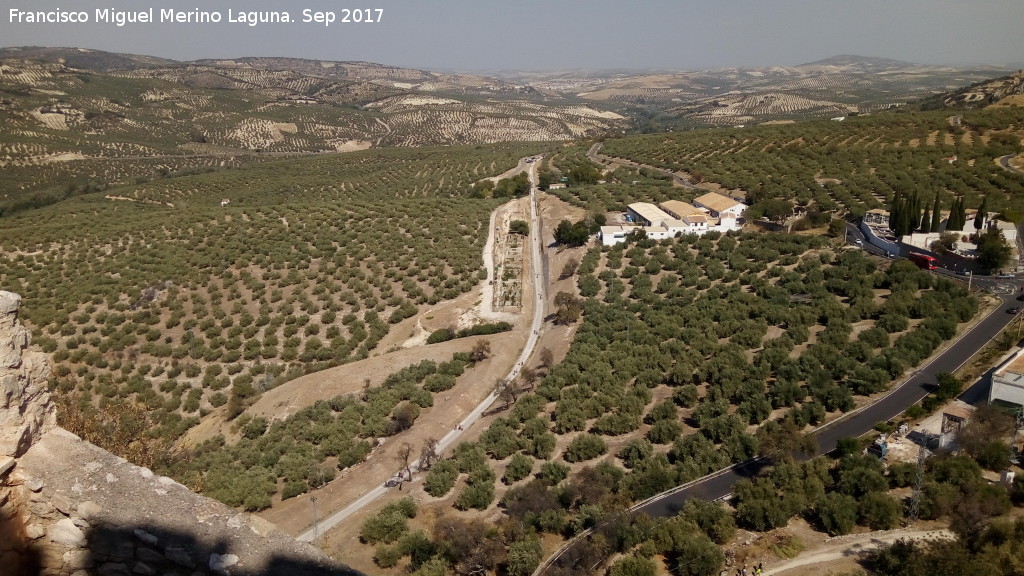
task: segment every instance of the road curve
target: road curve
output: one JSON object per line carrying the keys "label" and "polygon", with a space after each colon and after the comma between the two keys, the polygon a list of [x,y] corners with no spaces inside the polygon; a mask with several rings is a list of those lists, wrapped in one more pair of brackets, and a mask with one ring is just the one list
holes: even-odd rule
{"label": "road curve", "polygon": [[[943,352],[912,373],[907,379],[874,403],[852,412],[816,430],[813,435],[817,444],[816,456],[832,451],[840,438],[860,436],[871,430],[877,422],[889,420],[900,414],[908,407],[923,399],[931,390],[939,373],[956,371],[1017,316],[1006,313],[1007,306],[1014,304],[1016,294],[999,295],[1001,303],[969,330],[960,336]],[[630,508],[631,513],[642,512],[655,517],[674,516],[690,498],[710,501],[723,499],[731,495],[733,485],[739,480],[753,477],[769,464],[763,459],[756,459],[732,466],[654,496]],[[542,575],[563,553],[587,534],[589,530],[565,544],[538,567],[533,576]],[[962,393],[961,397],[980,397],[986,382],[982,379]]]}
{"label": "road curve", "polygon": [[997,159],[998,164],[1003,168],[1007,170],[1017,174],[1024,175],[1024,170],[1019,169],[1010,164],[1009,160],[1016,155],[1004,155]]}
{"label": "road curve", "polygon": [[[901,384],[894,388],[885,396],[872,404],[847,414],[815,431],[814,436],[818,446],[817,455],[832,451],[841,437],[857,437],[872,429],[875,424],[898,416],[908,407],[924,398],[935,384],[937,373],[953,372],[965,363],[1008,324],[1016,317],[1005,312],[1006,306],[1013,302],[1013,295],[1004,295],[1002,303],[967,332],[962,335],[945,351],[915,371]],[[677,490],[656,496],[636,506],[633,510],[655,516],[665,516],[675,514],[689,498],[715,500],[729,495],[734,482],[754,475],[767,464],[759,459],[739,464],[687,485]]]}
{"label": "road curve", "polygon": [[[511,381],[516,378],[535,348],[544,316],[544,305],[546,290],[546,282],[542,281],[541,258],[541,241],[536,192],[537,178],[537,162],[530,164],[529,175],[531,183],[530,202],[531,215],[530,232],[532,255],[530,273],[534,274],[535,293],[534,312],[527,341],[518,359],[506,378]],[[382,484],[364,494],[358,499],[339,511],[326,517],[315,526],[297,536],[297,540],[304,542],[311,542],[321,534],[337,525],[389,491],[383,484],[382,478]],[[448,432],[438,443],[437,452],[441,453],[456,442],[465,431],[482,416],[483,412],[498,399],[497,393],[493,391],[482,401],[462,420],[457,428]],[[419,459],[409,465],[414,470],[418,470]],[[493,234],[493,223],[488,234]],[[520,165],[524,165],[525,159],[520,161]]]}

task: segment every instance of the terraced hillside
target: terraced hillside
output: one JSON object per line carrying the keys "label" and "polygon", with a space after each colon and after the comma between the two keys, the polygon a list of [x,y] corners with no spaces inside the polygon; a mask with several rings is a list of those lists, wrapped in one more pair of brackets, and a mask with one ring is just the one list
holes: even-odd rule
{"label": "terraced hillside", "polygon": [[[948,209],[955,195],[965,197],[969,206],[978,206],[981,196],[988,197],[988,210],[1024,213],[1024,197],[1019,176],[1000,167],[995,159],[1022,152],[1024,135],[1024,108],[996,106],[980,110],[965,111],[952,118],[949,112],[891,112],[848,118],[844,121],[809,121],[786,125],[759,126],[743,129],[721,129],[609,139],[600,150],[603,154],[687,174],[697,185],[718,186],[744,194],[751,204],[770,199],[783,199],[801,206],[816,206],[820,211],[856,215],[885,206],[896,192],[913,193],[930,198],[938,191],[944,208]],[[573,195],[600,198],[609,209],[633,201],[628,182],[573,190]]]}
{"label": "terraced hillside", "polygon": [[161,456],[167,445],[212,410],[224,405],[235,415],[267,388],[308,371],[367,357],[392,325],[415,314],[421,306],[464,294],[486,277],[480,261],[490,212],[500,200],[470,198],[473,183],[511,168],[538,147],[505,146],[396,149],[270,161],[242,170],[195,175],[86,194],[51,206],[0,218],[0,285],[25,297],[24,320],[33,330],[34,343],[53,356],[54,374],[66,412],[99,438],[91,438],[144,465]]}
{"label": "terraced hillside", "polygon": [[269,155],[291,155],[358,150],[369,147],[563,140],[604,133],[623,124],[619,115],[580,105],[577,98],[541,95],[526,86],[475,76],[441,74],[356,62],[329,62],[273,58],[206,61],[183,63],[136,56],[66,49],[5,49],[0,52],[0,117],[6,129],[0,134],[1,204],[17,201],[36,206],[55,196],[66,197],[83,191],[186,171],[200,171],[251,163]]}
{"label": "terraced hillside", "polygon": [[599,103],[635,118],[635,128],[641,131],[659,131],[669,128],[687,128],[697,126],[730,126],[771,121],[842,116],[854,113],[866,113],[900,106],[924,97],[984,81],[1007,71],[995,68],[963,69],[920,65],[892,60],[844,55],[802,65],[755,68],[733,68],[692,71],[662,71],[647,73],[636,71],[614,71],[584,74],[571,72],[513,73],[506,75],[509,79],[525,82],[547,93],[572,94],[595,103]]}

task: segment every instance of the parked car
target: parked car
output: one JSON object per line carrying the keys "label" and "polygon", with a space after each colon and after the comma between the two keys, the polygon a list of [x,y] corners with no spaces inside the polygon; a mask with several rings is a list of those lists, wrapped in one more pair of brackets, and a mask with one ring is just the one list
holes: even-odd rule
{"label": "parked car", "polygon": [[1021,309],[1020,307],[1010,307],[1012,308],[1008,308],[1006,312],[1010,314],[1016,314],[1020,313]]}
{"label": "parked car", "polygon": [[1004,279],[1011,279],[1015,278],[1014,274],[1008,273],[1002,273],[997,276],[997,278]]}

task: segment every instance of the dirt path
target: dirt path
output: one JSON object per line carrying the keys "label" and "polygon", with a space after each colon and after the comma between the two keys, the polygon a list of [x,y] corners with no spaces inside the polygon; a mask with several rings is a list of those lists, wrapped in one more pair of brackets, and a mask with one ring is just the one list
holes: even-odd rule
{"label": "dirt path", "polygon": [[[524,306],[523,313],[533,313],[528,335],[514,366],[504,378],[514,381],[527,360],[532,354],[539,336],[544,314],[545,284],[540,277],[540,229],[537,208],[536,186],[537,178],[536,164],[531,164],[528,172],[532,184],[530,198],[530,236],[531,248],[527,278],[523,285],[523,291],[528,290],[536,296],[529,301],[533,306]],[[378,484],[345,507],[329,516],[296,537],[301,541],[310,542],[356,513],[369,504],[388,493],[392,489]],[[497,393],[492,391],[451,429],[438,441],[437,452],[442,453],[465,433],[497,399]],[[487,247],[493,246],[493,236],[495,232],[492,216]],[[414,471],[418,470],[418,459],[409,466]],[[413,481],[422,480],[421,475]],[[485,253],[491,252],[485,248]]]}
{"label": "dirt path", "polygon": [[508,170],[504,173],[485,179],[497,183],[499,180],[509,178],[527,169],[528,163],[529,165],[528,171],[531,176],[531,180],[535,182],[534,176],[535,172],[535,164],[531,164],[527,162],[527,158],[521,158],[517,164],[517,166]]}
{"label": "dirt path", "polygon": [[[824,569],[828,570],[854,568],[856,563],[865,553],[890,544],[898,539],[935,541],[954,539],[954,535],[946,528],[936,530],[895,530],[840,537],[826,544],[821,548],[814,551],[766,568],[763,574],[767,576],[779,575],[790,576],[801,576],[813,574],[821,574]],[[805,570],[800,568],[827,563],[829,566],[814,566]],[[855,565],[846,567],[847,562]],[[842,561],[844,566],[836,565]]]}

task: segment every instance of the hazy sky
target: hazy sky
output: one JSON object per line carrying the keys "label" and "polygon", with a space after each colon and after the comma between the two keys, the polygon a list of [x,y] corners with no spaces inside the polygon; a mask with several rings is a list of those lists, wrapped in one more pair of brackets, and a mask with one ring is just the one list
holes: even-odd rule
{"label": "hazy sky", "polygon": [[[666,68],[695,69],[726,66],[794,65],[842,54],[884,57],[926,64],[967,64],[1016,65],[1024,60],[1024,0],[442,0],[361,0],[349,3],[336,0],[254,0],[186,2],[175,0],[1,0],[0,45],[71,46],[166,57],[181,60],[251,56],[285,56],[335,60],[362,60],[394,65],[439,70],[606,68]],[[339,20],[345,6],[383,10],[380,23],[302,23],[303,10],[333,11]],[[84,11],[89,23],[13,23],[11,9],[31,11],[51,10]],[[96,10],[105,8],[134,11],[151,9],[157,22],[132,24],[96,23]],[[228,23],[229,11],[286,11],[297,22],[269,24]],[[162,8],[191,12],[197,8],[221,14],[221,24],[160,22]]]}

